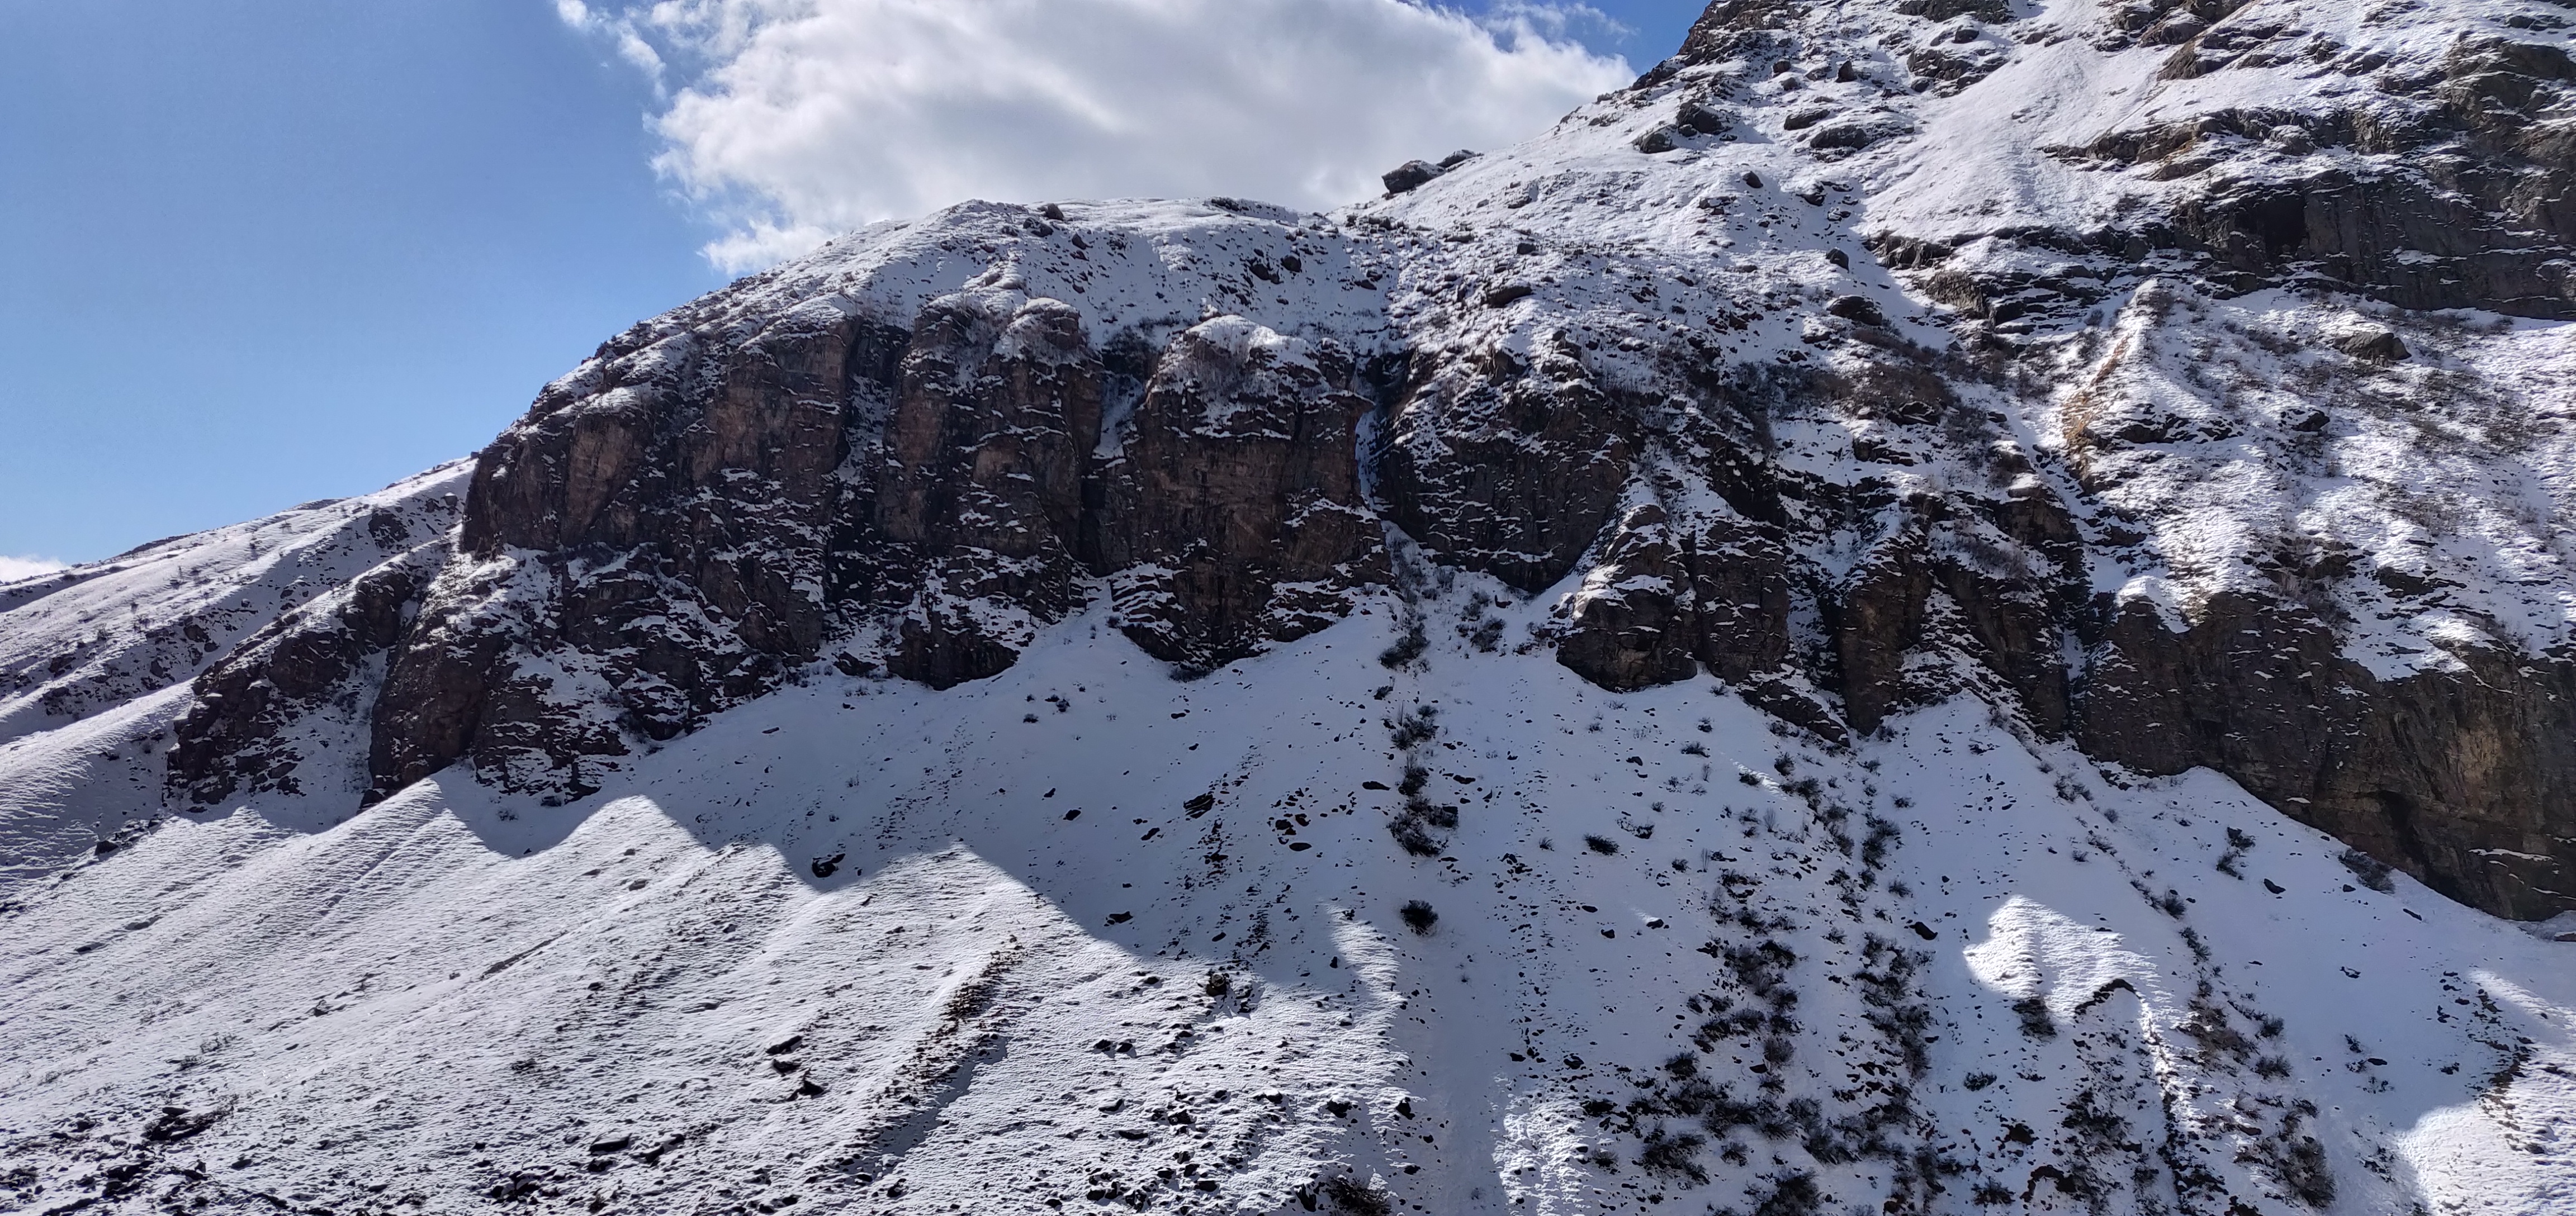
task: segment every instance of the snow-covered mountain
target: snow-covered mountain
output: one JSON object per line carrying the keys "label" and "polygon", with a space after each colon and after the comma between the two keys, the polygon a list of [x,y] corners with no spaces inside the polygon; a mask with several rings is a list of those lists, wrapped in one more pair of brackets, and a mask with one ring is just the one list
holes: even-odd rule
{"label": "snow-covered mountain", "polygon": [[966,205],[864,232],[617,335],[474,461],[0,590],[0,1197],[26,1212],[766,1211],[2540,1213],[2576,1210],[2576,770],[2576,420],[2569,11],[2551,0],[1731,3],[1713,5],[1676,57],[1519,147],[1402,166],[1385,197],[1322,216],[1236,200]]}

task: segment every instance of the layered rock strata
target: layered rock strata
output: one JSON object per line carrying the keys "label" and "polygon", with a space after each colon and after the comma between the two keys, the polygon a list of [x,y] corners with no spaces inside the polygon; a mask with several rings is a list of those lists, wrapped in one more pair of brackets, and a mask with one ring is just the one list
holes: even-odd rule
{"label": "layered rock strata", "polygon": [[510,789],[579,798],[626,757],[825,664],[947,687],[1003,672],[1039,632],[1098,602],[1130,640],[1186,677],[1329,626],[1390,579],[1395,546],[1500,594],[1554,597],[1551,625],[1520,639],[1614,690],[1712,677],[1795,727],[1836,742],[1953,695],[1986,697],[2036,736],[2072,738],[2115,771],[2158,776],[2202,765],[2467,903],[2522,918],[2576,909],[2576,669],[2569,646],[2570,399],[2545,371],[2570,351],[2546,320],[2567,315],[2563,35],[2543,4],[2361,16],[2325,5],[1799,5],[1737,0],[1711,7],[1680,55],[1520,148],[1455,158],[1377,202],[1317,216],[1241,202],[967,207],[861,233],[618,336],[480,455],[458,530],[245,645],[199,679],[170,789],[191,804],[291,787],[271,744],[303,706],[364,705],[369,800],[460,762]]}

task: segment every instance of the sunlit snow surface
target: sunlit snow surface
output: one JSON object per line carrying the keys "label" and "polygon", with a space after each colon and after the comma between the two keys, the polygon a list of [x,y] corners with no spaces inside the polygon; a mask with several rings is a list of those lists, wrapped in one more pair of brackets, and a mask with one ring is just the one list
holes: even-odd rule
{"label": "sunlit snow surface", "polygon": [[[1745,1130],[1751,1163],[1691,1189],[1641,1171],[1583,1103],[1630,1098],[1702,1021],[1684,1002],[1728,986],[1706,943],[1782,942],[1802,997],[1791,1093],[1893,1077],[1846,990],[1867,934],[1925,950],[1931,1062],[1915,1096],[1946,1152],[1975,1165],[1940,1206],[1962,1211],[1976,1176],[2019,1190],[2051,1155],[2008,1141],[2016,1122],[2050,1134],[2082,1090],[2156,1134],[2160,1092],[2177,1120],[2252,1125],[2277,1116],[2241,1094],[2313,1101],[2345,1211],[2552,1212],[2576,1200],[2564,1136],[2576,984],[2570,949],[2454,906],[2402,879],[2396,895],[2353,889],[2335,846],[2205,774],[2117,789],[2062,747],[2028,747],[1971,705],[1920,713],[1849,757],[1819,754],[1705,683],[1611,697],[1536,655],[1440,650],[1424,673],[1392,676],[1377,662],[1392,604],[1346,626],[1188,684],[1078,617],[1000,678],[946,693],[831,676],[730,713],[582,803],[547,809],[435,780],[340,824],[300,831],[251,812],[179,821],[63,878],[17,880],[9,895],[0,1122],[52,1202],[138,1146],[205,1171],[229,1192],[463,1210],[523,1179],[531,1197],[681,1211],[798,1197],[854,1210],[1029,1211],[1109,1186],[1156,1188],[1159,1205],[1268,1212],[1320,1175],[1372,1176],[1427,1212],[1566,1212],[1730,1205],[1800,1151]],[[1426,767],[1461,805],[1461,826],[1441,859],[1408,859],[1383,827],[1400,775],[1385,720],[1418,705],[1440,709]],[[2204,980],[2227,1006],[2280,1020],[2278,1081],[2207,1062],[2182,1025]],[[1874,885],[1846,908],[1835,881],[1860,871],[1777,768],[1900,830]],[[140,1138],[165,1105],[222,1117],[163,1148]],[[1729,882],[1786,925],[1758,934],[1735,922]],[[1826,1193],[1870,1194],[1868,1161],[1823,1169]],[[1748,1041],[1701,1058],[1720,1076],[1762,1061]],[[78,759],[13,753],[13,785]],[[2223,1149],[2208,1158],[2252,1198],[2265,1184]],[[2031,1038],[2014,1004],[2036,996],[2057,1032]],[[2232,828],[2252,837],[2231,878],[2215,870]],[[1439,920],[1416,935],[1398,910],[1418,898]]]}
{"label": "sunlit snow surface", "polygon": [[[598,776],[602,792],[564,807],[498,795],[452,770],[361,814],[355,736],[307,751],[310,790],[148,827],[187,679],[273,618],[452,526],[461,463],[362,500],[316,505],[0,591],[0,1209],[465,1212],[515,1202],[560,1211],[1275,1212],[1369,1201],[1431,1213],[1884,1212],[1900,1165],[1936,1178],[1930,1211],[2083,1211],[2087,1168],[2109,1213],[2557,1213],[2576,1211],[2576,947],[2453,905],[2400,876],[2384,895],[2336,860],[2344,850],[2205,772],[2153,781],[2103,771],[1970,698],[1907,716],[1845,755],[1812,746],[1708,682],[1605,695],[1526,644],[1570,583],[1528,600],[1465,576],[1430,602],[1424,665],[1383,668],[1402,605],[1383,595],[1347,623],[1188,683],[1119,638],[1101,607],[1045,629],[1010,672],[942,693],[828,670]],[[1067,300],[1095,341],[1236,314],[1281,340],[1453,352],[1575,331],[1604,386],[1662,395],[1684,334],[1742,365],[1848,359],[1818,306],[1844,292],[1874,296],[1903,338],[1944,346],[1934,310],[1866,256],[1864,237],[2081,220],[2160,185],[2076,171],[2034,149],[2235,103],[2225,89],[2295,90],[2271,73],[2149,85],[2165,48],[2108,52],[2032,33],[1986,81],[1947,99],[1879,87],[1891,58],[1868,51],[1863,79],[1743,90],[1739,137],[1640,153],[1694,80],[1607,100],[1406,195],[1323,217],[1228,200],[964,207],[866,231],[727,294],[687,324],[753,326],[802,308],[868,310],[897,323],[955,290]],[[2358,573],[2461,575],[2437,604],[2343,582],[2349,655],[2391,678],[2485,639],[2539,650],[2569,638],[2576,475],[2565,326],[2264,293],[2226,300],[2123,280],[2093,319],[2031,340],[2059,374],[2031,396],[1963,387],[2065,498],[2068,408],[2151,410],[2231,437],[2132,447],[2107,492],[2146,538],[2095,563],[2093,589],[2177,606],[2237,585],[2283,533],[2349,549]],[[1983,488],[1955,461],[1863,470],[1849,417],[1775,418],[1773,460],[1824,483]],[[1916,133],[1831,165],[1809,159],[1783,120],[1818,95],[1900,116]],[[1460,820],[1439,857],[1410,857],[1388,833],[1409,756]],[[1775,1129],[1675,1113],[1679,1055],[1738,1101],[1811,1106]],[[2320,4],[2278,5],[2353,42],[2426,61],[2448,43]],[[2390,324],[2416,357],[2364,371],[2317,349],[2331,329]],[[1706,1137],[1684,1168],[1644,1162],[1656,1134]],[[2044,4],[2024,32],[2097,21],[2098,5]],[[1402,754],[1393,726],[1435,706],[1436,735]],[[2480,29],[2528,3],[2435,5]],[[2292,442],[2290,411],[2323,401],[2334,427]],[[1878,1109],[1882,1152],[1829,1125]],[[1471,617],[1504,622],[1494,654],[1462,639]],[[1920,1076],[1895,1027],[1919,1012]],[[1766,1208],[1806,1173],[1812,1204]]]}
{"label": "sunlit snow surface", "polygon": [[[189,680],[280,616],[417,547],[440,547],[456,523],[471,463],[459,460],[407,479],[372,495],[302,506],[269,518],[151,543],[102,562],[0,585],[0,775],[0,880],[40,878],[159,809],[168,729],[190,705]],[[364,772],[363,745],[314,756],[314,767]]]}

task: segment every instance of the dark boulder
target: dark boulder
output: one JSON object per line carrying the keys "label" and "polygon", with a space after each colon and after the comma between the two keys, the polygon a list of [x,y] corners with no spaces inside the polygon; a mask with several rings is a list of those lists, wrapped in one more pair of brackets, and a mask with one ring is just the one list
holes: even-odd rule
{"label": "dark boulder", "polygon": [[1442,166],[1418,158],[1382,175],[1382,182],[1389,195],[1409,193],[1448,171]]}
{"label": "dark boulder", "polygon": [[2400,336],[2393,331],[2381,326],[2364,326],[2336,336],[2329,340],[2337,350],[2356,358],[2375,363],[2397,363],[2407,359],[2410,353]]}
{"label": "dark boulder", "polygon": [[1886,325],[1886,317],[1877,303],[1868,297],[1857,295],[1843,295],[1835,298],[1828,303],[1825,310],[1828,314],[1864,325],[1881,326]]}

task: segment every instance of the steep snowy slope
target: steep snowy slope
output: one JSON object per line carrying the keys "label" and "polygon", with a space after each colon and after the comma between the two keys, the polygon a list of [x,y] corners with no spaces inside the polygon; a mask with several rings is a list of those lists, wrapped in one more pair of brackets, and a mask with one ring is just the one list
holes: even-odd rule
{"label": "steep snowy slope", "polygon": [[362,498],[307,505],[266,520],[156,542],[107,561],[0,587],[0,727],[0,874],[12,879],[41,877],[82,855],[103,854],[158,815],[171,726],[190,704],[189,679],[280,618],[387,561],[442,561],[470,465],[457,461]]}
{"label": "steep snowy slope", "polygon": [[[1931,709],[1844,754],[1801,741],[1707,684],[1607,695],[1539,656],[1478,654],[1444,611],[1425,664],[1391,676],[1375,655],[1398,635],[1402,604],[1379,598],[1358,621],[1190,684],[1111,640],[1096,609],[1052,630],[1006,675],[946,692],[831,674],[728,713],[583,804],[552,808],[435,778],[341,825],[309,834],[250,810],[170,828],[19,897],[8,945],[10,1156],[28,1210],[105,1195],[131,1206],[453,1211],[513,1200],[646,1211],[821,1207],[859,1211],[1296,1210],[1301,1197],[1360,1211],[1888,1210],[2559,1211],[2576,1195],[2564,1139],[2576,998],[2565,950],[2397,880],[2382,895],[2336,860],[2344,846],[2280,818],[2215,776],[2114,784],[2064,746],[2032,746],[1979,707]],[[1438,857],[1409,856],[1385,830],[1412,785],[1456,816]],[[1516,635],[1532,610],[1486,609]]]}
{"label": "steep snowy slope", "polygon": [[0,590],[0,925],[0,1194],[25,1211],[949,1211],[2543,1213],[2576,1208],[2576,952],[2576,488],[2566,344],[2567,15],[2541,0],[2391,4],[1733,0],[1712,6],[1679,55],[1522,146],[1403,167],[1384,198],[1319,216],[1239,200],[969,205],[864,231],[614,337],[475,459],[389,489]]}

